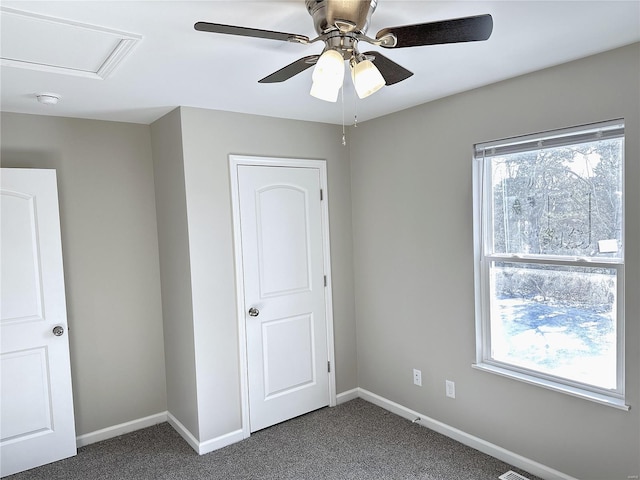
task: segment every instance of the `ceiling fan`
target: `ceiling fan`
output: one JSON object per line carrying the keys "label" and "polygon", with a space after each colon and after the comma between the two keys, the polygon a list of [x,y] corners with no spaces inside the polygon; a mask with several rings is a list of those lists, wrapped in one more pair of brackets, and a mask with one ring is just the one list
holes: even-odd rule
{"label": "ceiling fan", "polygon": [[360,53],[357,43],[362,42],[387,49],[487,40],[492,33],[493,23],[491,15],[479,15],[433,22],[385,28],[379,31],[374,38],[365,35],[378,0],[305,0],[307,10],[312,17],[318,37],[312,39],[303,35],[206,22],[196,22],[194,28],[199,31],[262,38],[297,43],[305,45],[321,41],[325,44],[322,54],[306,56],[261,79],[258,83],[272,83],[283,82],[315,65],[311,95],[324,100],[335,102],[343,82],[345,61],[349,62],[352,77],[358,96],[363,99],[385,85],[392,85],[411,77],[413,73],[376,51]]}

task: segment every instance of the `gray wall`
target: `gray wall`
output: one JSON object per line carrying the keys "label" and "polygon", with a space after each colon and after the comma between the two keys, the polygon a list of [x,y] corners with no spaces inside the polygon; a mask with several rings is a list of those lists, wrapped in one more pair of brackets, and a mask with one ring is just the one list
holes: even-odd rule
{"label": "gray wall", "polygon": [[156,207],[162,295],[163,323],[167,392],[167,409],[177,420],[195,436],[199,437],[195,352],[195,339],[191,290],[191,275],[189,251],[189,235],[188,231],[180,111],[176,109],[154,123],[151,128]]}
{"label": "gray wall", "polygon": [[[351,150],[354,253],[359,386],[459,429],[580,479],[622,479],[640,473],[640,320],[640,139],[640,44],[624,48],[471,91],[365,123],[352,132]],[[475,359],[471,156],[474,143],[621,117],[626,119],[626,288],[626,318],[627,402],[633,407],[629,413],[470,368]],[[445,398],[445,379],[456,381],[456,400]],[[412,385],[412,368],[422,369],[423,388]]]}
{"label": "gray wall", "polygon": [[1,167],[52,168],[57,170],[73,384],[77,435],[83,434],[165,411],[166,407],[162,319],[150,130],[148,126],[17,114],[2,114]]}
{"label": "gray wall", "polygon": [[236,301],[228,154],[327,159],[331,240],[337,392],[357,387],[355,356],[355,331],[352,270],[351,209],[348,151],[341,146],[341,130],[336,126],[182,107],[180,111],[190,260],[199,430],[199,440],[203,442],[240,429],[241,422]]}

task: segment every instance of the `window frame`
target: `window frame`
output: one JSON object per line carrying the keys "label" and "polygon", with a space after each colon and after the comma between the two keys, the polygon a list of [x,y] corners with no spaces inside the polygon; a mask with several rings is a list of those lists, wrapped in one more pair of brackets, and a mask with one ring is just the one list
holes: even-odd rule
{"label": "window frame", "polygon": [[[492,373],[624,410],[629,410],[629,406],[625,404],[625,351],[624,310],[625,224],[624,119],[608,121],[499,140],[475,145],[473,159],[473,199],[474,271],[476,358],[473,368]],[[502,154],[530,151],[537,148],[573,145],[599,139],[622,138],[623,158],[621,169],[622,203],[622,248],[619,257],[600,257],[592,259],[578,256],[494,253],[493,242],[493,229],[492,196],[484,192],[491,192],[491,157]],[[616,273],[617,290],[616,301],[616,389],[611,390],[503,362],[492,358],[491,351],[491,264],[500,261],[514,263],[615,269]]]}

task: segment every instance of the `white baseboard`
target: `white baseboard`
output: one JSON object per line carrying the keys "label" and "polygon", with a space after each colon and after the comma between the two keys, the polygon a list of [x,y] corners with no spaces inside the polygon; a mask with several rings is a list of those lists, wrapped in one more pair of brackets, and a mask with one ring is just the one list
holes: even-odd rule
{"label": "white baseboard", "polygon": [[340,393],[336,395],[336,404],[339,405],[348,401],[355,399],[359,397],[359,388],[355,388],[350,390]]}
{"label": "white baseboard", "polygon": [[200,455],[206,454],[219,449],[238,442],[244,439],[243,430],[239,429],[234,431],[204,442],[201,442],[198,451]]}
{"label": "white baseboard", "polygon": [[144,428],[146,428],[161,423],[166,422],[168,413],[166,411],[149,416],[109,427],[82,435],[76,437],[76,444],[78,448],[94,443],[112,438]]}
{"label": "white baseboard", "polygon": [[198,454],[201,455],[214,451],[240,441],[244,439],[242,428],[207,441],[201,442],[179,421],[169,412],[167,415],[167,421]]}
{"label": "white baseboard", "polygon": [[199,443],[200,443],[196,437],[178,420],[169,412],[167,415],[167,421],[176,431],[195,451],[199,453]]}
{"label": "white baseboard", "polygon": [[359,387],[357,396],[400,416],[451,438],[459,442],[526,471],[536,476],[550,480],[579,480],[570,476],[520,455],[481,439],[415,411]]}

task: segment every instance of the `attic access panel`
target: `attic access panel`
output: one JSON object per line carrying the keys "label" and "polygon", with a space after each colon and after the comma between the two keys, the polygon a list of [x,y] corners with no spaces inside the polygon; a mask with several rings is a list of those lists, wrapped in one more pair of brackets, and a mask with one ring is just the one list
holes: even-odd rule
{"label": "attic access panel", "polygon": [[1,31],[0,44],[0,64],[4,66],[99,79],[105,79],[131,52],[143,36],[96,26],[0,6]]}

